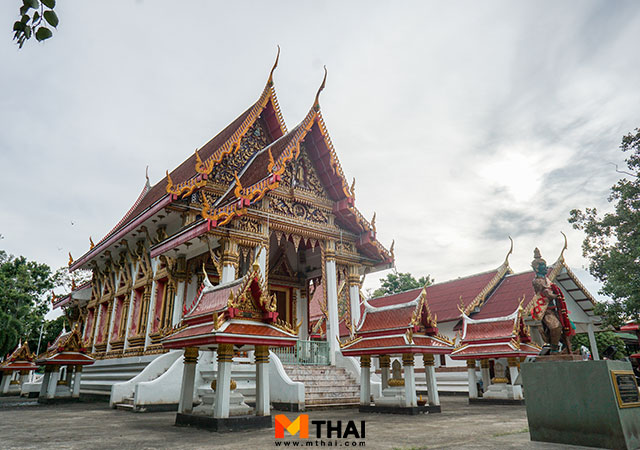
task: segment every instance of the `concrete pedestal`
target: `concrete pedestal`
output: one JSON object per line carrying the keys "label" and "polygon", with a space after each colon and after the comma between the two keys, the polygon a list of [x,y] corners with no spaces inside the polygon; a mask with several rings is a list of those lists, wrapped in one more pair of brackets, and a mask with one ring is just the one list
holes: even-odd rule
{"label": "concrete pedestal", "polygon": [[254,415],[223,418],[216,418],[208,416],[178,413],[176,417],[175,426],[191,426],[216,432],[224,432],[237,431],[251,429],[270,428],[273,426],[271,416],[254,416]]}
{"label": "concrete pedestal", "polygon": [[[619,361],[551,361],[527,363],[522,364],[522,376],[531,440],[616,449],[635,449],[640,447],[640,402],[620,405],[612,371],[631,371],[630,363]],[[627,392],[627,398],[634,398],[633,388]]]}

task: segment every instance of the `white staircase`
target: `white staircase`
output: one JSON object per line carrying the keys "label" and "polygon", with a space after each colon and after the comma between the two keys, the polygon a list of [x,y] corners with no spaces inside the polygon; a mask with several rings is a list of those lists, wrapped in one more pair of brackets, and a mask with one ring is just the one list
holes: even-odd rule
{"label": "white staircase", "polygon": [[351,407],[359,405],[360,388],[359,384],[354,377],[343,368],[332,366],[315,366],[293,365],[284,365],[285,370],[291,380],[304,383],[305,389],[305,409],[317,409],[331,407]]}
{"label": "white staircase", "polygon": [[131,357],[123,358],[98,360],[93,364],[83,368],[81,383],[81,394],[100,395],[109,397],[111,393],[111,387],[115,384],[127,381],[139,374],[149,363],[160,355],[149,355],[147,356]]}

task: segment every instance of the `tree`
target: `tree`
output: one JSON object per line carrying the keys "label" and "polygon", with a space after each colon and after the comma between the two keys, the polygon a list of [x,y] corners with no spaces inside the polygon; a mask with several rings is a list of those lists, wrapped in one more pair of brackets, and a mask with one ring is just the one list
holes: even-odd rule
{"label": "tree", "polygon": [[52,37],[53,33],[47,25],[56,28],[59,22],[59,20],[54,10],[56,4],[55,0],[23,0],[23,4],[19,9],[20,19],[13,24],[14,39],[21,49],[27,40],[34,36],[39,41],[43,41]]}
{"label": "tree", "polygon": [[5,355],[15,349],[20,339],[28,339],[31,349],[35,351],[42,322],[48,310],[48,298],[45,294],[54,287],[49,266],[28,260],[23,256],[16,258],[0,249],[0,355]]}
{"label": "tree", "polygon": [[596,312],[603,315],[606,324],[618,327],[628,320],[640,321],[640,129],[623,137],[620,149],[631,154],[625,161],[629,171],[617,171],[627,175],[613,186],[608,200],[614,204],[614,212],[599,216],[596,208],[587,208],[583,211],[579,210],[571,210],[569,221],[575,229],[583,230],[586,235],[582,245],[583,254],[589,261],[589,272],[604,284],[599,292],[610,297],[612,301],[600,303],[596,308]]}
{"label": "tree", "polygon": [[390,273],[384,278],[380,279],[381,287],[372,292],[371,298],[403,292],[409,290],[423,287],[426,285],[431,285],[434,281],[429,275],[423,276],[417,280],[409,273]]}
{"label": "tree", "polygon": [[[611,345],[615,346],[617,350],[614,356],[614,359],[619,359],[623,358],[629,354],[623,340],[613,332],[609,331],[595,333],[595,337],[599,355],[603,355],[604,351]],[[589,340],[588,335],[583,333],[575,335],[572,340],[572,347],[577,353],[579,350],[582,345],[588,348],[593,353]]]}

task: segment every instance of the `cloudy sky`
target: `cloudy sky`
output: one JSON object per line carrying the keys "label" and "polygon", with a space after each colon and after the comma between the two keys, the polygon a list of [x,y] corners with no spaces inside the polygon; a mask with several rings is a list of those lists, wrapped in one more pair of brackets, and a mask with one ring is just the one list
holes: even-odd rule
{"label": "cloudy sky", "polygon": [[[324,117],[347,178],[356,177],[357,205],[367,218],[376,210],[378,237],[387,247],[394,238],[397,269],[443,281],[498,267],[509,249],[509,234],[516,242],[511,264],[516,272],[528,269],[535,245],[551,263],[562,249],[561,229],[569,236],[568,260],[595,295],[598,285],[586,274],[580,246],[583,236],[566,222],[571,209],[593,206],[606,210],[608,189],[619,177],[611,163],[623,163],[618,147],[622,136],[640,124],[640,57],[640,4],[621,1],[440,2],[308,1],[235,2],[117,1],[58,2],[59,26],[52,39],[42,44],[30,40],[21,51],[11,40],[11,24],[17,19],[20,0],[7,0],[0,3],[0,125],[0,248],[59,267],[66,264],[68,250],[77,258],[88,249],[90,235],[96,242],[120,219],[142,189],[148,164],[152,184],[222,129],[260,96],[279,43],[282,52],[275,79],[279,102],[290,129],[308,112],[326,64],[329,74],[321,102]],[[376,287],[379,276],[369,276],[365,288]]]}

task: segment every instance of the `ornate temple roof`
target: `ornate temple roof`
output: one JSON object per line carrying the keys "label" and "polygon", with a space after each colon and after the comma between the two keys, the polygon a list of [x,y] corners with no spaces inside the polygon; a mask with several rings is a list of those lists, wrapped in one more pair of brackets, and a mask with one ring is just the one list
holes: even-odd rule
{"label": "ornate temple roof", "polygon": [[79,325],[77,322],[73,327],[71,331],[67,332],[63,330],[51,345],[50,344],[44,354],[39,356],[36,362],[39,365],[89,365],[93,364],[95,360],[86,354],[86,349],[83,344]]}
{"label": "ornate temple roof", "polygon": [[215,286],[211,284],[206,276],[193,301],[185,307],[183,320],[173,332],[162,341],[165,348],[184,348],[188,347],[213,346],[218,344],[288,346],[296,345],[297,331],[277,317],[275,296],[270,294],[260,274],[260,267],[256,263],[243,278],[231,282]]}
{"label": "ornate temple roof", "polygon": [[34,357],[29,348],[28,344],[25,340],[24,344],[19,343],[15,350],[0,364],[0,371],[7,372],[18,370],[35,370],[39,367],[33,363]]}
{"label": "ornate temple roof", "polygon": [[463,324],[461,337],[451,355],[451,359],[460,359],[464,360],[475,359],[488,359],[504,357],[519,357],[539,354],[540,348],[531,342],[529,327],[524,324],[522,308],[519,304],[515,311],[506,316],[488,318],[484,319],[471,319],[462,311]]}
{"label": "ornate temple roof", "polygon": [[388,354],[421,353],[441,354],[450,353],[453,348],[453,342],[438,333],[436,317],[431,313],[427,298],[426,288],[422,288],[418,295],[408,302],[380,307],[375,307],[365,302],[363,317],[355,331],[348,322],[346,326],[350,329],[351,334],[348,340],[340,344],[342,353],[346,356],[355,356],[371,354]]}
{"label": "ornate temple roof", "polygon": [[112,244],[123,237],[122,232],[131,225],[141,225],[136,220],[152,209],[163,208],[173,201],[189,195],[204,185],[207,177],[222,160],[239,149],[240,140],[256,121],[262,117],[272,138],[277,139],[286,133],[286,126],[279,108],[273,82],[273,74],[278,62],[277,58],[265,87],[259,99],[218,134],[157,183],[151,187],[148,180],[133,205],[111,231],[86,253],[75,261],[70,258],[70,269],[75,270]]}

